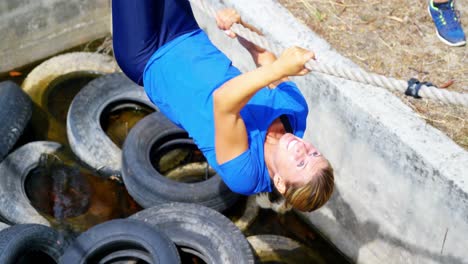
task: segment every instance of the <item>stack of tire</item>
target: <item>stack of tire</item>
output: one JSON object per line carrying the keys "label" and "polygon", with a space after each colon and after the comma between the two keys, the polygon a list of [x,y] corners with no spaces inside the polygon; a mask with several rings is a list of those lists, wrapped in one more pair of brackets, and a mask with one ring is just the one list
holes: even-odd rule
{"label": "stack of tire", "polygon": [[184,254],[195,256],[206,263],[254,263],[254,258],[248,242],[239,229],[226,217],[214,210],[197,204],[179,203],[166,203],[143,210],[127,219],[112,220],[96,225],[72,240],[67,240],[52,228],[38,224],[20,224],[9,227],[0,232],[0,263],[61,263],[65,264],[92,263],[182,263]]}
{"label": "stack of tire", "polygon": [[[36,67],[23,82],[22,89],[12,82],[0,82],[0,116],[3,124],[0,128],[0,171],[2,175],[0,186],[1,207],[0,212],[1,219],[11,225],[2,224],[3,230],[0,234],[0,263],[85,263],[107,263],[127,259],[142,260],[148,263],[180,263],[179,251],[193,253],[207,263],[253,263],[253,257],[248,242],[237,227],[227,218],[218,212],[202,205],[207,205],[219,211],[225,210],[236,201],[237,196],[230,192],[218,177],[212,177],[205,182],[188,184],[169,180],[153,168],[146,155],[152,146],[173,144],[194,146],[186,132],[175,126],[157,112],[141,122],[124,147],[127,159],[122,158],[122,150],[107,137],[100,124],[101,115],[110,107],[116,108],[123,104],[136,103],[154,108],[141,87],[134,84],[121,73],[115,73],[117,68],[111,57],[88,53],[72,53],[55,57]],[[50,227],[50,223],[32,207],[24,190],[24,181],[29,171],[37,165],[42,154],[53,153],[67,143],[79,159],[105,177],[122,177],[131,195],[146,209],[126,220],[114,220],[95,226],[79,236],[76,240],[67,240]],[[69,142],[64,142],[59,117],[51,115],[45,121],[43,112],[48,110],[47,89],[63,76],[85,71],[91,72],[96,78],[88,83],[74,96],[67,115],[66,130]],[[32,116],[31,129],[40,138],[54,141],[36,141],[14,148]],[[144,144],[144,148],[134,148],[138,144]],[[43,122],[49,123],[44,130]],[[140,135],[147,129],[146,135]],[[122,168],[122,160],[126,172]]]}
{"label": "stack of tire", "polygon": [[[266,240],[271,244],[286,243],[278,237],[252,237],[247,240],[242,233],[254,219],[258,211],[258,207],[253,199],[248,200],[244,215],[234,223],[221,214],[238,200],[239,196],[231,192],[217,174],[200,181],[184,182],[184,171],[216,174],[207,165],[193,164],[186,168],[171,166],[173,178],[162,172],[165,162],[175,163],[179,161],[176,155],[171,159],[170,154],[163,157],[161,153],[173,153],[178,148],[197,149],[187,132],[175,125],[157,110],[147,97],[142,87],[136,85],[119,72],[113,58],[101,54],[78,52],[53,57],[36,67],[23,82],[22,89],[13,82],[0,82],[0,120],[4,123],[0,127],[0,220],[8,224],[0,225],[0,257],[0,263],[125,263],[182,263],[186,254],[197,257],[207,263],[254,263],[252,248],[256,251],[259,259]],[[74,239],[66,238],[51,227],[49,222],[31,205],[25,192],[24,183],[29,172],[38,165],[41,154],[53,153],[67,143],[78,158],[102,177],[114,177],[122,179],[130,195],[145,209],[126,219],[113,220],[94,226]],[[130,104],[143,105],[154,110],[131,129],[122,147],[115,144],[107,135],[100,124],[105,113]],[[56,84],[61,77],[89,71],[91,77],[73,97],[65,119],[57,115],[45,115],[51,104],[47,99],[50,86]],[[44,141],[34,141],[15,148],[16,143],[29,123],[35,136]],[[155,156],[159,158],[159,169],[153,165]],[[290,248],[292,242],[286,242]]]}

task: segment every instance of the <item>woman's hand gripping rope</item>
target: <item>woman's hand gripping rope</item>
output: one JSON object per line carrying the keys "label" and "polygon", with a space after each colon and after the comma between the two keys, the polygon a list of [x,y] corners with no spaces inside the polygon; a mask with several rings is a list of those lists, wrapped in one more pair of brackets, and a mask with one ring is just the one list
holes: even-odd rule
{"label": "woman's hand gripping rope", "polygon": [[279,58],[273,63],[277,69],[282,73],[279,74],[283,77],[294,76],[303,76],[311,71],[304,66],[310,59],[315,59],[315,55],[313,52],[299,47],[294,46],[285,50]]}
{"label": "woman's hand gripping rope", "polygon": [[216,21],[219,28],[225,32],[228,36],[232,38],[236,38],[237,36],[234,32],[230,30],[233,24],[237,23],[242,24],[242,22],[240,14],[234,9],[230,8],[226,8],[221,10],[217,12],[216,17]]}
{"label": "woman's hand gripping rope", "polygon": [[[272,53],[269,59],[262,58],[262,61],[267,61],[276,65],[275,67],[282,78],[286,78],[289,76],[303,76],[311,71],[304,66],[308,61],[315,58],[315,53],[299,47],[290,47],[283,52],[279,59],[276,59]],[[226,9],[219,10],[216,15],[216,20],[218,27],[226,33],[230,38],[237,38],[236,34],[230,30],[233,24],[238,23],[251,30],[261,35],[262,35],[260,31],[254,27],[242,21],[240,14],[235,9],[229,8],[224,8]],[[240,39],[242,45],[250,51],[255,59],[259,54],[257,53],[265,53],[265,50],[249,42],[244,39]],[[267,63],[257,63],[258,67]],[[265,57],[266,53],[262,55]]]}

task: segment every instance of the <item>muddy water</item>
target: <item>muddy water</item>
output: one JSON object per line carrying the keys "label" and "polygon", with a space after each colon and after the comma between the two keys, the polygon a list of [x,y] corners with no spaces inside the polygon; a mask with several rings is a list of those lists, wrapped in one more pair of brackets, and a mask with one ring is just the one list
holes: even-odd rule
{"label": "muddy water", "polygon": [[101,125],[103,129],[112,141],[118,146],[122,148],[125,139],[133,126],[139,121],[147,115],[155,111],[154,110],[142,104],[137,103],[133,102],[122,102],[114,106],[109,107],[103,111],[103,116],[101,121]]}
{"label": "muddy water", "polygon": [[[68,76],[53,83],[55,89],[49,89],[48,96],[47,109],[42,109],[48,117],[52,117],[59,121],[62,125],[54,135],[61,135],[60,142],[65,143],[65,147],[63,151],[54,155],[43,156],[39,166],[30,172],[25,183],[25,188],[32,205],[45,217],[50,221],[53,227],[71,235],[76,235],[99,223],[112,219],[126,217],[142,209],[130,196],[121,182],[117,180],[103,179],[78,161],[66,144],[65,122],[67,109],[72,99],[83,86],[98,75],[91,73]],[[244,232],[245,236],[263,234],[276,234],[292,238],[317,252],[327,263],[348,263],[348,261],[319,236],[293,212],[280,216],[269,210],[260,210],[259,214],[251,227]],[[200,151],[194,146],[172,144],[163,150],[152,151],[151,159],[155,168],[171,179],[184,182],[195,182],[205,180],[216,173],[209,167]],[[117,146],[121,146],[132,127],[145,116],[154,111],[146,107],[135,103],[124,102],[107,108],[101,122],[103,129]],[[309,263],[307,259],[302,259],[301,255],[295,254],[291,256],[282,255],[276,259],[267,261],[263,263],[300,263]],[[239,217],[245,205],[246,199],[240,199],[236,206],[223,213],[234,220]],[[202,259],[179,248],[179,252],[184,263],[205,263]],[[17,146],[40,138],[28,130]],[[185,174],[188,170],[193,174]],[[51,139],[46,137],[41,139]]]}
{"label": "muddy water", "polygon": [[[42,157],[40,165],[30,172],[25,183],[25,188],[32,205],[57,229],[73,233],[80,233],[97,224],[116,218],[124,218],[142,209],[130,196],[121,182],[114,179],[105,179],[99,176],[90,169],[80,163],[72,153],[67,144],[65,127],[68,108],[74,96],[90,81],[100,75],[82,72],[68,75],[53,82],[47,91],[45,106],[42,110],[49,116],[59,121],[59,125],[55,126],[55,133],[49,133],[41,135],[41,139],[58,141],[64,144],[64,150],[59,153]],[[103,128],[116,145],[122,146],[125,138],[132,127],[145,116],[154,111],[150,108],[136,103],[125,102],[119,105],[112,106],[105,110],[101,122]],[[38,129],[42,131],[48,128]]]}
{"label": "muddy water", "polygon": [[96,73],[90,72],[75,72],[59,77],[50,84],[47,90],[46,102],[43,102],[47,109],[48,113],[56,119],[62,124],[66,124],[66,120],[68,111],[68,108],[76,94],[88,83],[100,75]]}
{"label": "muddy water", "polygon": [[168,178],[175,181],[189,183],[194,183],[207,180],[215,175],[216,173],[208,164],[205,157],[195,144],[180,144],[176,139],[165,144],[161,147],[155,145],[150,152],[150,159],[155,169]]}
{"label": "muddy water", "polygon": [[76,161],[70,160],[69,154],[61,153],[56,153],[53,155],[43,155],[41,159],[40,165],[31,171],[28,176],[25,183],[25,189],[32,205],[57,229],[63,231],[67,234],[72,235],[80,233],[97,224],[116,218],[124,218],[142,209],[128,194],[124,186],[120,183],[116,181],[106,180],[93,174],[90,170],[78,165]]}

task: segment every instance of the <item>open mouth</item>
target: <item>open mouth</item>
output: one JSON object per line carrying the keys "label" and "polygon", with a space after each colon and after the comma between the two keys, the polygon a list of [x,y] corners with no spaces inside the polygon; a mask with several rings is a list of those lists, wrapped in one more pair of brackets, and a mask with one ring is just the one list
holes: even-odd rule
{"label": "open mouth", "polygon": [[299,143],[297,142],[299,141],[293,138],[288,142],[287,146],[287,150],[288,150],[292,149],[295,145],[295,144]]}
{"label": "open mouth", "polygon": [[292,150],[297,143],[300,143],[300,140],[292,134],[288,133],[282,136],[284,137],[281,140],[283,141],[282,144],[286,149],[288,151]]}

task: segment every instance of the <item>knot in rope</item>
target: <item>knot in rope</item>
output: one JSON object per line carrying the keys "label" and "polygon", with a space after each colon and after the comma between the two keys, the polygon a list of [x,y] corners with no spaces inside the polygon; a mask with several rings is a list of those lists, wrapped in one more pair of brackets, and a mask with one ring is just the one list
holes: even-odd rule
{"label": "knot in rope", "polygon": [[437,87],[430,82],[420,82],[418,79],[414,78],[410,78],[412,79],[408,80],[408,86],[405,92],[405,95],[414,97],[414,98],[418,99],[423,98],[419,95],[419,91],[423,85],[428,86],[432,86]]}

